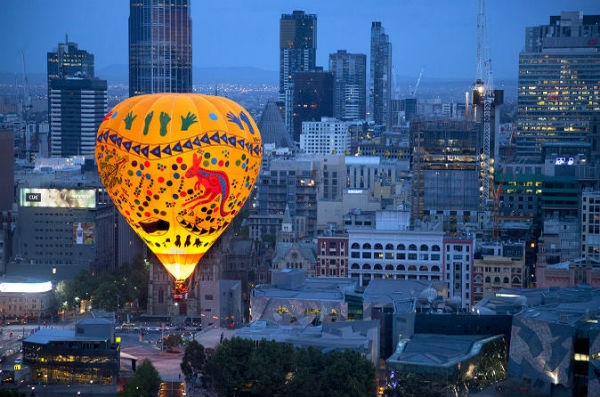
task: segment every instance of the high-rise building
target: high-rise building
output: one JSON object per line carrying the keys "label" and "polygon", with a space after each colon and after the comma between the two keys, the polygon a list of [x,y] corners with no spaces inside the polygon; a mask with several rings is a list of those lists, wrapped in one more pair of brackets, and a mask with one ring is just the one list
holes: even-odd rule
{"label": "high-rise building", "polygon": [[333,117],[334,113],[334,77],[332,72],[314,71],[312,72],[295,72],[293,78],[293,137],[295,141],[299,141],[302,130],[302,122],[307,121],[320,121],[322,117]]}
{"label": "high-rise building", "polygon": [[454,217],[460,212],[473,215],[478,211],[480,191],[479,157],[481,144],[480,124],[471,121],[463,120],[424,120],[412,122],[410,134],[411,144],[413,148],[413,175],[412,214],[414,219],[421,219],[425,215],[435,214],[439,211],[451,211]]}
{"label": "high-rise building", "polygon": [[[49,123],[52,124],[51,93],[51,86],[54,81],[75,77],[80,78],[95,78],[94,65],[94,55],[84,50],[78,48],[78,44],[74,42],[69,42],[67,35],[64,43],[59,43],[54,52],[47,52],[47,70],[48,108],[48,113]],[[52,130],[50,130],[50,135],[52,134]],[[43,146],[46,142],[42,142]]]}
{"label": "high-rise building", "polygon": [[78,43],[68,41],[68,36],[66,36],[65,43],[59,43],[55,51],[47,53],[47,67],[48,91],[50,91],[51,82],[58,79],[63,79],[71,77],[92,78],[95,76],[94,69],[94,55],[84,50],[78,49]]}
{"label": "high-rise building", "polygon": [[14,154],[14,131],[7,129],[0,129],[0,168],[2,171],[0,174],[0,186],[2,186],[2,191],[0,194],[0,214],[3,212],[12,210],[14,199],[14,165],[15,161]]}
{"label": "high-rise building", "polygon": [[[317,28],[317,18],[315,14],[307,14],[303,11],[294,10],[292,14],[282,14],[280,21],[280,86],[279,90],[280,100],[284,101],[285,105],[285,115],[284,120],[287,128],[291,135],[293,125],[293,77],[295,72],[302,71],[312,71],[316,69]],[[294,137],[298,141],[298,135]]]}
{"label": "high-rise building", "polygon": [[163,92],[170,92],[179,93],[192,92],[192,42],[190,8],[190,0],[165,0],[158,2],[154,0],[130,0],[129,33],[129,90],[130,96]]}
{"label": "high-rise building", "polygon": [[347,123],[338,120],[334,118],[322,118],[322,121],[306,121],[302,123],[302,133],[300,136],[300,149],[309,154],[319,154],[323,155],[334,154],[343,155],[350,151],[350,135]]}
{"label": "high-rise building", "polygon": [[385,32],[381,22],[372,22],[371,30],[369,94],[370,98],[369,103],[372,119],[376,124],[388,127],[391,125],[391,101],[392,79],[392,45],[389,40],[388,36]]}
{"label": "high-rise building", "polygon": [[583,191],[582,196],[581,227],[581,257],[600,259],[600,191]]}
{"label": "high-rise building", "polygon": [[338,50],[337,53],[329,54],[329,71],[334,73],[335,83],[335,91],[334,95],[335,101],[335,117],[341,120],[354,120],[366,118],[366,55],[362,54],[352,54],[348,53],[344,50]]}
{"label": "high-rise building", "polygon": [[53,157],[63,157],[77,155],[94,156],[97,131],[107,111],[107,84],[106,80],[83,78],[70,78],[68,79],[56,79],[51,82],[49,95],[51,127],[51,153]]}
{"label": "high-rise building", "polygon": [[580,12],[562,12],[560,16],[550,16],[550,24],[526,28],[525,50],[519,54],[518,104],[518,114],[516,140],[516,154],[520,156],[536,157],[540,155],[543,146],[550,145],[581,144],[592,145],[591,149],[597,152],[600,144],[598,128],[600,109],[600,15],[584,15]]}

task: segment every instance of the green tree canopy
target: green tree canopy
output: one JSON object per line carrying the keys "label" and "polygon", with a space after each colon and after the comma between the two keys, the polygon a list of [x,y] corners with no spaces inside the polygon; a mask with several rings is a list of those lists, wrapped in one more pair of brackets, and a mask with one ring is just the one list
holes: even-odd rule
{"label": "green tree canopy", "polygon": [[158,372],[154,367],[150,360],[144,359],[137,368],[135,374],[124,384],[121,396],[138,397],[138,396],[145,397],[157,396],[162,381]]}
{"label": "green tree canopy", "polygon": [[205,350],[203,345],[194,340],[188,343],[185,349],[183,358],[180,366],[183,374],[188,378],[195,379],[200,379],[201,374],[204,368],[205,363],[206,359],[206,355]]}
{"label": "green tree canopy", "polygon": [[297,349],[289,344],[263,340],[259,342],[237,338],[224,341],[206,360],[203,371],[209,384],[221,395],[234,396],[244,393],[253,396],[294,396],[305,397],[346,396],[350,397],[374,396],[376,391],[375,378],[375,369],[372,363],[357,352],[349,351],[336,351],[326,354],[315,348]]}

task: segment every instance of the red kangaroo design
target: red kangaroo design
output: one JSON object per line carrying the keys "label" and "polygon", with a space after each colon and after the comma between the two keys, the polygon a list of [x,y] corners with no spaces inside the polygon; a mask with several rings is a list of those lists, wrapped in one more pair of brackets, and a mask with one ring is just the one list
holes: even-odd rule
{"label": "red kangaroo design", "polygon": [[230,189],[228,177],[224,172],[207,170],[200,167],[201,157],[198,157],[194,152],[193,157],[193,165],[186,172],[185,177],[188,178],[196,177],[197,180],[194,186],[195,190],[199,191],[202,186],[204,189],[203,193],[198,197],[183,204],[185,206],[191,203],[195,203],[189,208],[192,209],[199,205],[208,203],[212,201],[220,194],[221,196],[221,200],[219,209],[221,217],[230,214],[230,212],[224,212],[224,207],[226,199],[228,198]]}

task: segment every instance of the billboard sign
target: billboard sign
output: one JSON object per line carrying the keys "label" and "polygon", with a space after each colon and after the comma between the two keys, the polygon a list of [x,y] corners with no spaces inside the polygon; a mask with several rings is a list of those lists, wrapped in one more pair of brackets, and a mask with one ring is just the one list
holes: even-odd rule
{"label": "billboard sign", "polygon": [[96,191],[93,189],[83,189],[79,190],[71,189],[58,189],[36,188],[21,188],[19,192],[19,205],[22,207],[41,207],[64,208],[96,208]]}
{"label": "billboard sign", "polygon": [[89,245],[94,244],[95,236],[94,223],[90,223],[74,222],[73,225],[73,235],[74,241],[73,239],[74,244],[79,245]]}

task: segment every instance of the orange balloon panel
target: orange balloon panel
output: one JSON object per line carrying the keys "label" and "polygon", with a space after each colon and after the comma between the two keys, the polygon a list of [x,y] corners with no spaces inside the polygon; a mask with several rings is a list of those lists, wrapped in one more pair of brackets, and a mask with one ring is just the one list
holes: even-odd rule
{"label": "orange balloon panel", "polygon": [[194,94],[155,94],[132,97],[115,106],[106,116],[97,133],[96,156],[101,179],[113,201],[127,221],[155,254],[174,278],[180,282],[190,276],[199,260],[231,222],[249,196],[259,172],[262,155],[261,137],[256,125],[246,110],[236,103],[226,98]]}

